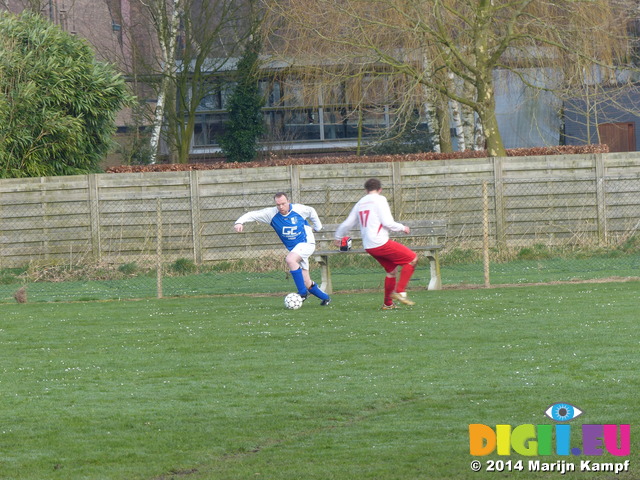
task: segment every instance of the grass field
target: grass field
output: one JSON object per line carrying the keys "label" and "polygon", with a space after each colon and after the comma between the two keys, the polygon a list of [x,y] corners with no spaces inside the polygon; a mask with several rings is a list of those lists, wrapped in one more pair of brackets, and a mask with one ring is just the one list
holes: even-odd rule
{"label": "grass field", "polygon": [[[330,308],[310,299],[300,311],[284,310],[281,296],[185,298],[131,301],[0,304],[0,479],[185,480],[262,479],[291,480],[431,479],[560,478],[559,473],[527,472],[527,461],[532,458],[546,462],[630,462],[630,471],[620,473],[568,472],[562,479],[639,479],[640,367],[638,324],[639,282],[625,282],[468,290],[412,291],[418,305],[393,311],[380,311],[381,293],[337,294]],[[543,412],[556,402],[569,402],[584,411],[572,424],[572,446],[581,446],[581,424],[631,424],[631,455],[625,457],[496,456],[472,457],[469,453],[468,424],[555,424]],[[524,461],[524,472],[471,472],[470,463],[475,460]]]}
{"label": "grass field", "polygon": [[[0,269],[0,303],[13,303],[15,291],[27,284],[29,302],[87,301],[100,300],[123,300],[157,297],[156,270],[127,275],[116,271],[116,275],[107,275],[100,271],[88,272],[80,267],[78,272],[63,269],[62,273],[47,280],[30,281],[28,277],[21,277],[22,269]],[[591,256],[586,258],[557,257],[530,259],[518,259],[502,263],[493,262],[490,269],[490,281],[492,285],[561,282],[613,278],[640,278],[640,254]],[[263,294],[286,293],[293,285],[291,279],[286,279],[284,268],[275,267],[269,271],[259,272],[241,270],[193,272],[189,271],[179,275],[165,275],[162,281],[162,292],[164,297],[262,293]],[[332,262],[332,277],[335,290],[354,290],[381,289],[384,277],[377,262],[367,255],[359,255],[337,259]],[[444,287],[479,285],[484,285],[483,261],[448,262],[442,264],[442,280]],[[428,262],[422,262],[418,267],[412,280],[413,286],[427,286],[430,278]],[[312,270],[312,276],[316,282],[321,283],[320,271],[315,264]],[[166,267],[168,274],[174,269]]]}

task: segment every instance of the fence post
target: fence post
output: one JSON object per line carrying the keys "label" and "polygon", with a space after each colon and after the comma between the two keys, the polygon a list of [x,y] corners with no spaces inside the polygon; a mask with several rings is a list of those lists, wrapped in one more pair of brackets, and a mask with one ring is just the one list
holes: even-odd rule
{"label": "fence post", "polygon": [[608,234],[606,208],[604,155],[600,154],[594,154],[595,162],[596,197],[597,213],[597,226],[598,242],[600,246],[606,246],[608,242]]}
{"label": "fence post", "polygon": [[486,288],[490,287],[490,270],[489,247],[489,236],[490,232],[489,227],[489,207],[488,186],[487,181],[484,181],[482,185],[483,211],[483,256],[484,278],[484,285]]}
{"label": "fence post", "polygon": [[[5,255],[3,246],[4,242],[0,241],[0,268],[4,268],[3,265],[3,260]],[[4,204],[2,201],[2,195],[0,195],[0,218],[4,218],[3,211]],[[0,221],[0,237],[1,239],[4,233],[2,229],[3,229],[3,221]]]}
{"label": "fence post", "polygon": [[506,227],[504,197],[503,168],[503,157],[493,157],[492,161],[494,177],[494,190],[495,212],[496,244],[499,249],[506,248]]}
{"label": "fence post", "polygon": [[393,203],[393,210],[392,212],[395,219],[402,218],[404,211],[403,199],[402,190],[402,177],[401,170],[399,162],[392,162],[391,165],[392,181]]}
{"label": "fence post", "polygon": [[163,234],[162,219],[162,210],[161,199],[157,197],[156,202],[156,258],[157,280],[157,298],[161,299],[163,295],[162,282],[162,238]]}
{"label": "fence post", "polygon": [[290,165],[289,170],[291,190],[291,202],[298,202],[303,203],[300,194],[300,170],[298,165]]}
{"label": "fence post", "polygon": [[101,252],[100,217],[100,202],[99,197],[98,178],[97,174],[87,174],[89,206],[91,243],[93,256],[99,263],[101,260]]}
{"label": "fence post", "polygon": [[190,188],[191,223],[192,233],[193,255],[194,263],[199,266],[202,262],[202,252],[201,229],[200,199],[199,172],[198,170],[191,170],[189,174]]}

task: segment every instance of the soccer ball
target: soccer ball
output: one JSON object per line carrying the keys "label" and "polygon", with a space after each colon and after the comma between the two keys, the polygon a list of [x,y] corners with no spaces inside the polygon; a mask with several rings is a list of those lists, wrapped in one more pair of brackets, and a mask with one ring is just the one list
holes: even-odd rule
{"label": "soccer ball", "polygon": [[302,306],[303,302],[303,300],[301,296],[297,293],[290,293],[285,297],[284,301],[285,307],[288,309],[294,309],[292,310],[298,309]]}

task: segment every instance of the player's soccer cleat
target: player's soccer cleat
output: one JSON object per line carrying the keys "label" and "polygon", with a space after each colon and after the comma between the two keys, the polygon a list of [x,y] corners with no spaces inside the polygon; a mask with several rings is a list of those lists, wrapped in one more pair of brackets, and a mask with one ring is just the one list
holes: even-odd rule
{"label": "player's soccer cleat", "polygon": [[322,300],[320,304],[322,306],[328,306],[331,302],[331,298],[327,298],[327,299]]}
{"label": "player's soccer cleat", "polygon": [[397,309],[398,307],[398,306],[392,303],[393,304],[389,305],[383,304],[382,306],[382,310],[388,310]]}
{"label": "player's soccer cleat", "polygon": [[406,292],[395,292],[391,294],[391,298],[400,302],[406,305],[411,305],[409,306],[415,305],[415,302],[414,302],[408,298]]}
{"label": "player's soccer cleat", "polygon": [[308,294],[303,294],[305,295],[300,295],[300,298],[301,296],[303,302],[307,300],[308,296]]}

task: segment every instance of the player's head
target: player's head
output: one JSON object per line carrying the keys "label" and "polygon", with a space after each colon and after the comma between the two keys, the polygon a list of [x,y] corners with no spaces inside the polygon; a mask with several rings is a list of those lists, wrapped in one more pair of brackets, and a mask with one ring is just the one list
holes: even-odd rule
{"label": "player's head", "polygon": [[284,214],[288,213],[290,208],[290,203],[287,195],[283,192],[279,192],[274,195],[275,204],[280,214]]}
{"label": "player's head", "polygon": [[381,181],[375,178],[370,178],[372,179],[367,180],[364,185],[365,190],[370,193],[371,192],[378,191],[382,189]]}

